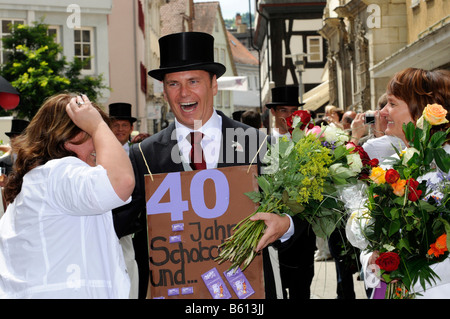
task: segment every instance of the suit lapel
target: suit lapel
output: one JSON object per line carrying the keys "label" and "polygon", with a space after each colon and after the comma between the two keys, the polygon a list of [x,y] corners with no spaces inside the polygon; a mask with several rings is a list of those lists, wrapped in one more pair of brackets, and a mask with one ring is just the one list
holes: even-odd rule
{"label": "suit lapel", "polygon": [[169,126],[164,132],[164,134],[160,140],[155,142],[154,146],[154,150],[158,159],[157,164],[162,169],[158,172],[170,172],[183,171],[183,166],[181,162],[180,154],[176,138],[172,138],[175,128],[175,124],[173,121]]}
{"label": "suit lapel", "polygon": [[[220,152],[218,167],[227,167],[236,165],[236,161],[235,154],[236,150],[233,146],[233,141],[234,143],[236,138],[235,134],[227,134],[226,130],[231,128],[231,130],[236,128],[236,126],[232,120],[219,111],[217,112],[222,119],[222,146]],[[232,156],[232,161],[227,160]]]}

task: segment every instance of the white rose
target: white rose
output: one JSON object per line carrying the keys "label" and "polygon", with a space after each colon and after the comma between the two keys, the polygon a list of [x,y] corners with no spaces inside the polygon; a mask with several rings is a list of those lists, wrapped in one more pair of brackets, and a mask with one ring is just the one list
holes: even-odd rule
{"label": "white rose", "polygon": [[351,170],[357,173],[358,172],[360,172],[363,166],[362,161],[360,157],[359,153],[354,153],[346,156],[348,165]]}
{"label": "white rose", "polygon": [[406,166],[408,162],[413,156],[415,153],[419,154],[419,151],[413,147],[408,147],[404,152],[402,156],[402,164]]}
{"label": "white rose", "polygon": [[349,135],[343,130],[337,127],[333,126],[326,126],[324,132],[324,136],[326,141],[330,143],[342,144],[349,140]]}

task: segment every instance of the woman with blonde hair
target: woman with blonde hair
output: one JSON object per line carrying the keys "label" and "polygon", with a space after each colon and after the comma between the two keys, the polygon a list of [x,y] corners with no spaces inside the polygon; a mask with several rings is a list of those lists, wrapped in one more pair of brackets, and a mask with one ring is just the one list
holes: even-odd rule
{"label": "woman with blonde hair", "polygon": [[17,159],[5,189],[6,200],[10,203],[5,214],[0,220],[0,298],[128,298],[130,284],[118,239],[114,230],[111,210],[128,202],[134,186],[134,174],[128,157],[107,123],[108,117],[84,95],[58,94],[47,99],[32,120],[24,133],[14,140],[12,147]]}

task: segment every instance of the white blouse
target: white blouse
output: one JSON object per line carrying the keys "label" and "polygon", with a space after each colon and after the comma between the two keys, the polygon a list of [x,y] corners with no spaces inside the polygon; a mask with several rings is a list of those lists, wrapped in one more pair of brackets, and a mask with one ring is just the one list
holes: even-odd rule
{"label": "white blouse", "polygon": [[106,170],[101,166],[91,167],[76,157],[67,157],[53,160],[28,172],[24,177],[21,191],[7,209],[4,216],[0,220],[0,298],[128,298],[130,285],[121,247],[114,230],[111,210],[126,203],[117,196],[107,176]]}

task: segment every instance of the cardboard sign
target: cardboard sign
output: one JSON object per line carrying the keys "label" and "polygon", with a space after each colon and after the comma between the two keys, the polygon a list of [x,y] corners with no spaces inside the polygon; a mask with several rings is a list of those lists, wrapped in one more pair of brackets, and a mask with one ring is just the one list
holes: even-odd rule
{"label": "cardboard sign", "polygon": [[263,267],[261,254],[244,271],[228,272],[230,262],[219,264],[213,260],[218,256],[218,246],[233,233],[232,229],[240,221],[255,211],[257,207],[244,193],[259,190],[256,179],[257,169],[254,165],[247,174],[248,165],[223,168],[152,175],[153,179],[145,175],[148,228],[150,280],[151,298],[221,299],[238,298],[264,298]]}

